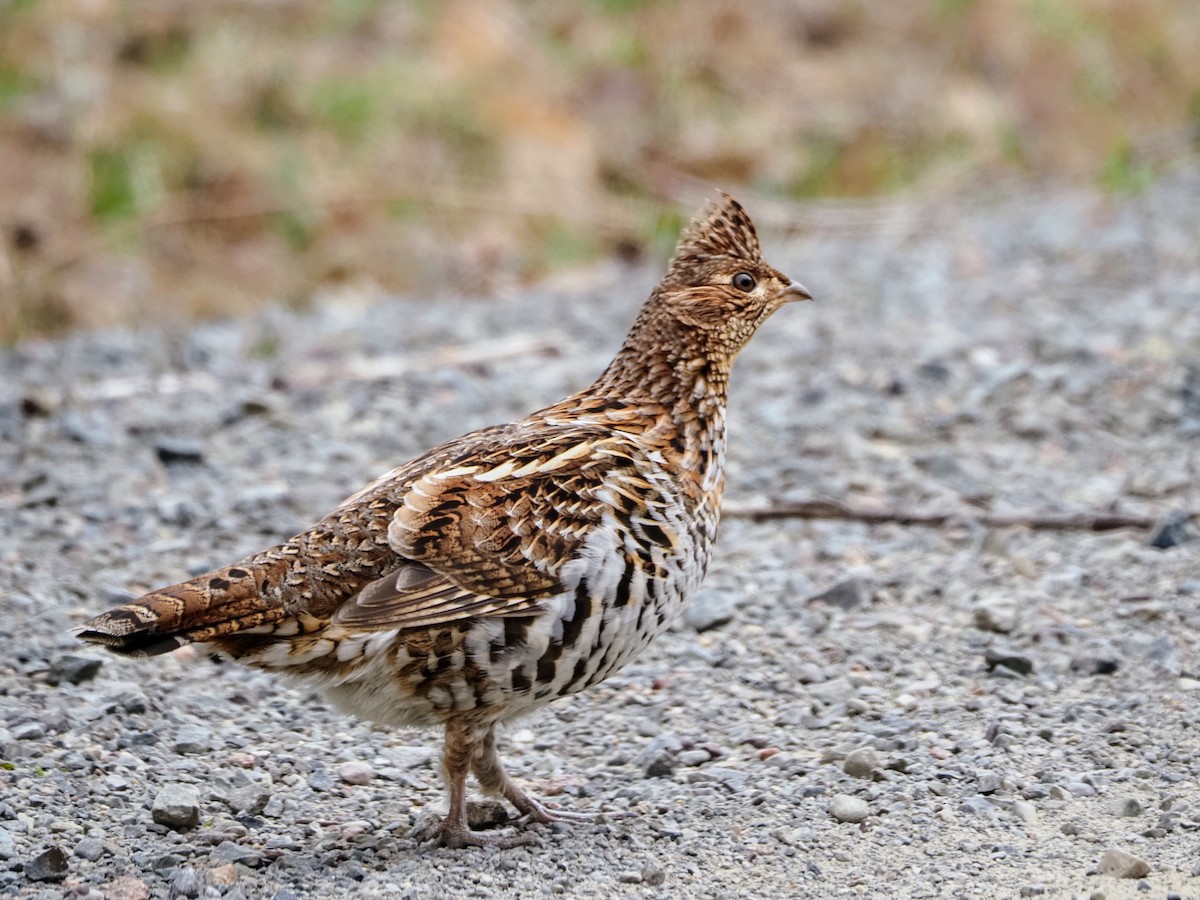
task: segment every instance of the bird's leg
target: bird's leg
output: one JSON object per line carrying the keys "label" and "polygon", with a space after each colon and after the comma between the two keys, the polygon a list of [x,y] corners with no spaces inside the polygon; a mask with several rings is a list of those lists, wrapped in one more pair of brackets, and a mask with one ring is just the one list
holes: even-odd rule
{"label": "bird's leg", "polygon": [[597,820],[602,813],[586,813],[552,809],[522,790],[507,774],[496,748],[495,726],[492,726],[475,747],[470,766],[484,792],[503,797],[523,815],[526,823],[533,822],[546,824],[557,821],[572,822],[585,822]]}
{"label": "bird's leg", "polygon": [[467,795],[466,784],[473,757],[479,753],[480,746],[477,730],[451,722],[446,728],[445,744],[442,756],[442,768],[449,794],[449,810],[433,840],[434,844],[456,849],[470,846],[508,848],[536,841],[534,835],[510,832],[498,833],[484,833],[470,830],[467,814]]}

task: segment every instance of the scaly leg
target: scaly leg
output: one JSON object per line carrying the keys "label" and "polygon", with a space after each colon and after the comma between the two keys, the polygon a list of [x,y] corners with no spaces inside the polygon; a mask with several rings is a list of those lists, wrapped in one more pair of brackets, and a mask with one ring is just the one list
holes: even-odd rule
{"label": "scaly leg", "polygon": [[482,751],[477,729],[450,722],[446,728],[445,744],[442,757],[442,766],[449,793],[449,811],[433,840],[433,844],[455,849],[471,846],[507,848],[535,842],[537,838],[531,834],[507,832],[497,833],[483,833],[471,830],[468,823],[466,781],[473,759]]}
{"label": "scaly leg", "polygon": [[566,811],[550,808],[537,799],[524,792],[507,774],[496,748],[495,726],[493,725],[475,746],[471,762],[471,768],[483,790],[488,793],[501,796],[513,805],[524,817],[524,822],[534,822],[546,824],[557,821],[570,822],[585,822],[597,820],[603,814]]}

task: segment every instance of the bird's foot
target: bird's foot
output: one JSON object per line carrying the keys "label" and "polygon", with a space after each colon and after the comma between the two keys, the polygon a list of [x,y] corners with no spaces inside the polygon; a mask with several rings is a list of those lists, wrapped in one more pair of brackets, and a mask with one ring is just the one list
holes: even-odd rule
{"label": "bird's foot", "polygon": [[536,798],[518,791],[507,797],[522,815],[518,822],[519,826],[532,823],[545,824],[559,822],[579,824],[599,821],[609,818],[623,817],[632,813],[587,812],[558,809],[550,807]]}
{"label": "bird's foot", "polygon": [[495,800],[485,800],[480,802],[467,803],[461,815],[456,817],[452,813],[442,817],[426,814],[413,832],[414,838],[425,848],[442,847],[457,849],[474,846],[502,849],[539,843],[536,833],[527,833],[517,829],[495,827],[511,824],[510,814],[502,802]]}
{"label": "bird's foot", "polygon": [[538,837],[530,832],[506,830],[500,831],[473,831],[465,822],[453,822],[448,818],[443,821],[434,834],[423,846],[430,847],[445,847],[449,849],[458,849],[473,847],[504,849],[540,843]]}

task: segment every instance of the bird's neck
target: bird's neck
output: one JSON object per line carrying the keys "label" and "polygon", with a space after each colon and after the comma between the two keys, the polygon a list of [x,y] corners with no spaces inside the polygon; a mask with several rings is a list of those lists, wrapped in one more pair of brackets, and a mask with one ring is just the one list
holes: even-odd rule
{"label": "bird's neck", "polygon": [[616,429],[637,434],[639,442],[659,452],[677,468],[690,474],[697,503],[703,493],[718,503],[723,484],[725,449],[725,418],[729,373],[733,359],[711,352],[693,340],[681,339],[681,335],[665,335],[648,341],[646,332],[635,329],[604,373],[590,388],[568,401],[575,415],[582,415]]}

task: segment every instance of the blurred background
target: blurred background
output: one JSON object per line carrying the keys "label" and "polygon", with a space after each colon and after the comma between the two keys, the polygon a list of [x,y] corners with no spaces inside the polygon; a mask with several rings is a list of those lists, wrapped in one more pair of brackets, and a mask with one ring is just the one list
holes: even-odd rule
{"label": "blurred background", "polygon": [[868,225],[877,206],[1032,181],[1065,179],[1115,192],[1136,192],[1173,160],[1195,151],[1200,133],[1200,4],[1193,0],[792,0],[589,0],[567,3],[556,0],[211,0],[0,0],[0,342],[82,326],[189,321],[279,303],[302,307],[329,290],[491,293],[614,254],[630,259],[667,253],[691,204],[713,184],[748,196],[773,229],[797,232]]}

